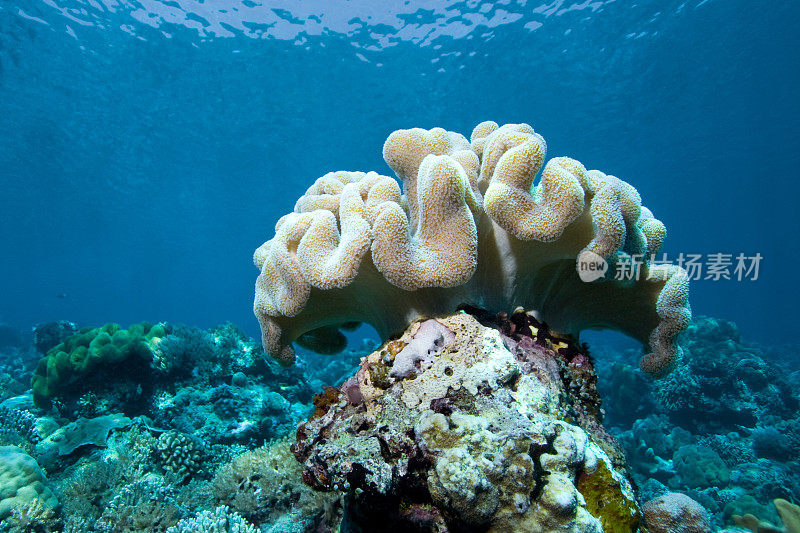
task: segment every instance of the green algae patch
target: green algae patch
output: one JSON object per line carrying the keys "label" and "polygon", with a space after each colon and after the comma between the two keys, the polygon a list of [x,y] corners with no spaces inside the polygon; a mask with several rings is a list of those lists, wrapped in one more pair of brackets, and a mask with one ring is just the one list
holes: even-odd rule
{"label": "green algae patch", "polygon": [[141,361],[151,361],[153,357],[153,349],[168,332],[166,325],[143,322],[124,329],[117,324],[109,324],[96,328],[85,328],[48,351],[38,364],[31,382],[35,404],[40,407],[48,407],[56,394],[71,389],[105,367],[116,365],[132,360]]}
{"label": "green algae patch", "polygon": [[578,477],[576,488],[583,496],[586,502],[586,507],[590,514],[601,521],[605,533],[633,533],[639,530],[641,519],[640,511],[634,499],[628,496],[622,486],[614,477],[604,462],[600,460],[597,464],[597,468],[592,472],[583,472]]}

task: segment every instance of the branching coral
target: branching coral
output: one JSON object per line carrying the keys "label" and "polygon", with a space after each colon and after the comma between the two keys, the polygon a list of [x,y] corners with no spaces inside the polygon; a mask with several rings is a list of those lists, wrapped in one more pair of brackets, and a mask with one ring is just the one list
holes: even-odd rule
{"label": "branching coral", "polygon": [[148,475],[124,486],[111,500],[96,524],[95,529],[102,533],[136,533],[144,531],[162,533],[176,524],[183,514],[183,510],[175,499],[175,488],[152,475]]}
{"label": "branching coral", "polygon": [[56,511],[41,500],[37,498],[24,505],[19,505],[13,508],[10,517],[0,523],[0,530],[9,533],[53,533],[62,532],[62,524]]}
{"label": "branching coral", "polygon": [[289,449],[292,438],[288,437],[240,455],[218,469],[212,482],[216,499],[257,524],[262,523],[276,524],[284,520],[290,520],[298,526],[308,526],[312,523],[321,523],[325,521],[325,512],[338,501],[337,495],[315,492],[302,482],[302,470]]}
{"label": "branching coral", "polygon": [[15,433],[24,438],[31,443],[35,444],[41,440],[41,436],[36,427],[36,417],[28,411],[17,409],[11,409],[6,407],[0,406],[0,432],[7,431]]}
{"label": "branching coral", "polygon": [[165,469],[172,473],[181,480],[201,471],[204,453],[200,444],[188,436],[174,430],[170,430],[162,434],[158,439],[156,445],[156,451]]}
{"label": "branching coral", "polygon": [[200,512],[194,517],[181,520],[178,524],[168,529],[167,533],[256,533],[257,529],[240,516],[234,512],[230,512],[227,507],[221,506],[212,511],[207,510]]}
{"label": "branching coral", "polygon": [[[298,201],[293,212],[278,220],[275,236],[256,250],[253,260],[261,272],[256,283],[254,310],[261,324],[265,350],[288,364],[295,358],[290,343],[310,336],[316,345],[341,343],[337,327],[345,323],[369,322],[385,339],[417,318],[448,313],[465,304],[495,311],[524,307],[532,310],[556,332],[574,335],[587,328],[614,328],[650,345],[651,351],[641,360],[642,369],[655,376],[668,372],[679,356],[674,337],[689,323],[688,282],[681,268],[651,264],[647,258],[659,250],[665,235],[665,227],[643,206],[636,188],[619,179],[585,167],[573,159],[558,156],[545,164],[546,143],[529,125],[483,122],[474,129],[471,140],[440,128],[400,130],[391,134],[383,147],[384,158],[402,182],[404,195],[394,179],[371,172],[332,172],[318,179]],[[575,265],[578,257],[604,258],[610,265],[630,265],[634,280],[615,280],[608,269],[605,276],[592,282],[582,282]],[[544,165],[538,184],[535,178]]]}

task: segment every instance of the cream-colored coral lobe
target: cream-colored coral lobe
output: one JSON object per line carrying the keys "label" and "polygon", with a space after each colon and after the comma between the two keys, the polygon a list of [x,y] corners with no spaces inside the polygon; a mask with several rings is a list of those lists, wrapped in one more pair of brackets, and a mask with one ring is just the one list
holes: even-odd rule
{"label": "cream-colored coral lobe", "polygon": [[[638,190],[623,180],[586,167],[570,157],[557,157],[545,162],[546,142],[529,124],[498,124],[487,121],[476,126],[470,138],[440,128],[397,130],[384,142],[383,157],[402,183],[402,190],[395,179],[372,172],[332,172],[318,179],[297,202],[294,211],[278,220],[274,237],[255,250],[254,262],[261,272],[256,283],[254,310],[260,323],[265,351],[287,364],[294,360],[291,343],[312,331],[316,345],[327,336],[336,345],[337,326],[358,321],[373,325],[383,338],[403,330],[410,321],[451,312],[465,304],[493,311],[509,311],[519,307],[531,310],[555,332],[577,336],[583,329],[616,329],[646,344],[651,349],[641,360],[642,370],[657,377],[670,371],[680,355],[674,339],[690,320],[687,277],[680,267],[649,263],[662,246],[667,229],[642,204]],[[585,250],[604,258],[610,266],[605,276],[591,282],[581,281],[575,261]],[[620,266],[627,279],[615,279]]]}

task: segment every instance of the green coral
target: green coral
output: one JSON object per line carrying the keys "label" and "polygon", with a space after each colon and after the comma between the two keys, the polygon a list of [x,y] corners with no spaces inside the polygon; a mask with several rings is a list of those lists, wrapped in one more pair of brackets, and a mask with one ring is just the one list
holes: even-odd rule
{"label": "green coral", "polygon": [[610,533],[631,533],[637,531],[641,520],[641,514],[635,501],[629,498],[624,490],[603,461],[598,461],[596,469],[592,472],[583,472],[578,478],[576,486],[586,501],[587,510],[594,516],[600,519],[603,526],[603,531]]}
{"label": "green coral", "polygon": [[143,322],[124,329],[117,324],[107,324],[98,328],[85,328],[48,351],[45,357],[40,360],[32,380],[33,393],[36,404],[41,407],[48,407],[54,396],[69,389],[84,380],[100,367],[114,365],[130,360],[151,361],[153,357],[153,349],[168,332],[167,326],[163,324],[154,325],[147,322]]}

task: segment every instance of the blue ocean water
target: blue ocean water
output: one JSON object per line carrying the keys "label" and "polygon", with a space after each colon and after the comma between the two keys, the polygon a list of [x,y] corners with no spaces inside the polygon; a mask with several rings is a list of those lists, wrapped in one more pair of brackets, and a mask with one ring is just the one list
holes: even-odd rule
{"label": "blue ocean water", "polygon": [[467,134],[478,121],[528,122],[547,139],[549,156],[567,155],[631,182],[668,229],[665,252],[762,254],[758,281],[698,281],[691,285],[694,312],[733,319],[752,340],[795,341],[799,229],[794,204],[800,190],[796,176],[800,155],[800,41],[795,23],[800,6],[792,1],[761,5],[740,1],[424,1],[283,2],[216,0],[6,0],[0,4],[0,244],[0,320],[20,327],[65,317],[86,324],[167,320],[206,327],[228,319],[255,334],[252,312],[252,250],[272,235],[273,225],[313,180],[332,169],[389,172],[379,152],[386,135],[397,128],[440,126]]}

